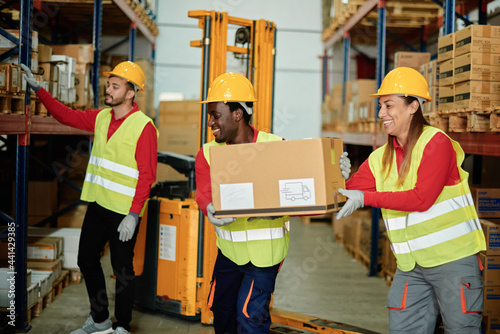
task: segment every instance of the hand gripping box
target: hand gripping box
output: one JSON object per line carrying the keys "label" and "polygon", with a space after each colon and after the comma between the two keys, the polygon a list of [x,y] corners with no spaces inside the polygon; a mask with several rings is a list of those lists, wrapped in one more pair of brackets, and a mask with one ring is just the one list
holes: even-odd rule
{"label": "hand gripping box", "polygon": [[210,147],[210,165],[212,197],[216,217],[246,217],[323,214],[337,210],[346,199],[337,192],[339,188],[346,188],[339,165],[339,160],[343,150],[342,140],[338,138],[318,138],[310,139],[229,145]]}

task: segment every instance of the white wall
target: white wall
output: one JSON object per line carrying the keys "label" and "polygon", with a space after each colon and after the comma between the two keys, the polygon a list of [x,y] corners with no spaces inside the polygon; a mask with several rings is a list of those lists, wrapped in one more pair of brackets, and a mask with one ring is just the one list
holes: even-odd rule
{"label": "white wall", "polygon": [[[232,16],[255,20],[264,19],[275,22],[277,26],[277,50],[275,88],[274,133],[289,139],[296,139],[321,136],[321,60],[317,57],[323,53],[321,38],[321,0],[306,1],[302,0],[256,0],[252,1],[234,0],[215,0],[211,1],[195,0],[180,1],[170,0],[159,0],[157,11],[157,20],[160,31],[156,45],[156,105],[160,92],[182,92],[185,99],[200,99],[201,68],[202,56],[200,48],[193,48],[188,45],[191,40],[200,40],[204,32],[198,27],[198,20],[188,17],[188,11],[200,9],[227,12]],[[242,65],[228,53],[228,71],[243,71]],[[236,27],[228,31],[228,40],[233,40]]]}

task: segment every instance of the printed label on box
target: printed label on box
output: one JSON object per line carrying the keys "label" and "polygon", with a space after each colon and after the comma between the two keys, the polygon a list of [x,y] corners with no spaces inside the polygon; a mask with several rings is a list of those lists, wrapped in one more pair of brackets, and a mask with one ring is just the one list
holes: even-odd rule
{"label": "printed label on box", "polygon": [[500,247],[500,233],[491,233],[490,231],[488,245],[490,248],[495,247]]}
{"label": "printed label on box", "polygon": [[159,258],[163,260],[174,261],[176,260],[176,226],[166,225],[160,224],[160,231]]}
{"label": "printed label on box", "polygon": [[221,184],[220,188],[221,210],[241,209],[250,209],[254,208],[254,200],[253,183],[239,183],[235,184]]}
{"label": "printed label on box", "polygon": [[316,205],[315,197],[314,178],[308,178],[306,179],[299,179],[283,180],[279,180],[280,201],[280,205],[285,207],[290,206]]}
{"label": "printed label on box", "polygon": [[478,203],[479,211],[500,211],[500,199],[498,198],[479,198]]}

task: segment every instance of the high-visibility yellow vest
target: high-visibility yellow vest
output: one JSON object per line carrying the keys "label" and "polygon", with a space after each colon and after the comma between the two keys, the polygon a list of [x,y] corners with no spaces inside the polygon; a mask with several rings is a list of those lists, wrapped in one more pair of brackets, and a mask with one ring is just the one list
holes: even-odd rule
{"label": "high-visibility yellow vest", "polygon": [[[273,220],[257,219],[248,222],[248,218],[237,218],[236,221],[229,225],[221,227],[215,227],[215,231],[217,236],[217,246],[227,258],[239,265],[243,265],[249,262],[258,267],[269,267],[280,263],[287,255],[289,244],[289,236],[290,224],[288,215]],[[279,141],[284,139],[275,135],[259,131],[257,139],[257,142]],[[217,146],[226,145],[226,143],[218,143],[214,140],[203,145],[204,156],[210,165],[209,151],[210,147]]]}
{"label": "high-visibility yellow vest", "polygon": [[[392,250],[396,257],[398,268],[406,272],[411,270],[418,264],[423,267],[433,267],[454,261],[477,253],[486,249],[485,238],[473,202],[468,183],[468,174],[461,167],[465,155],[459,144],[450,138],[457,157],[457,165],[460,177],[460,183],[452,186],[445,186],[432,207],[424,212],[406,212],[386,209],[382,209],[382,213]],[[387,171],[382,172],[382,159],[386,144],[372,153],[369,158],[369,165],[376,180],[376,189],[380,192],[393,192],[410,190],[414,188],[417,180],[417,172],[425,149],[433,149],[427,145],[440,145],[435,142],[428,144],[434,135],[440,132],[446,134],[439,129],[426,125],[412,152],[410,169],[402,186],[398,186],[398,173],[395,153],[388,178],[386,178]]]}
{"label": "high-visibility yellow vest", "polygon": [[[107,209],[120,214],[128,214],[135,194],[139,173],[135,157],[137,142],[145,126],[152,120],[140,111],[135,112],[128,116],[111,137],[108,142],[107,135],[112,116],[110,107],[99,112],[95,124],[94,141],[81,194],[81,200],[89,202],[95,202]],[[145,205],[139,214],[142,216]]]}

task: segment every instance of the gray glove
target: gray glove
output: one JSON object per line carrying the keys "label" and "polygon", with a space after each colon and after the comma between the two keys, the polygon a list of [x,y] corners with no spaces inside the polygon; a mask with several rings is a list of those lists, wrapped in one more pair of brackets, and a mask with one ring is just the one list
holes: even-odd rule
{"label": "gray glove", "polygon": [[31,71],[26,65],[22,64],[21,65],[22,70],[26,73],[23,73],[23,77],[31,89],[33,89],[33,91],[38,92],[41,88],[40,84],[38,82],[33,76],[32,72]]}
{"label": "gray glove", "polygon": [[220,227],[228,225],[232,223],[237,219],[235,218],[218,218],[214,217],[215,209],[212,203],[209,203],[207,207],[207,215],[210,222],[212,224],[217,227]]}
{"label": "gray glove", "polygon": [[133,212],[131,212],[126,216],[124,217],[117,230],[119,233],[119,240],[123,242],[126,242],[130,240],[134,234],[136,227],[138,223],[138,214]]}
{"label": "gray glove", "polygon": [[339,189],[339,193],[349,198],[340,211],[336,214],[336,219],[340,219],[348,216],[352,214],[356,210],[364,207],[364,192],[357,190],[351,190]]}
{"label": "gray glove", "polygon": [[351,170],[351,166],[350,159],[346,156],[348,156],[348,152],[345,152],[341,154],[340,159],[340,168],[343,176],[346,181],[349,177]]}

